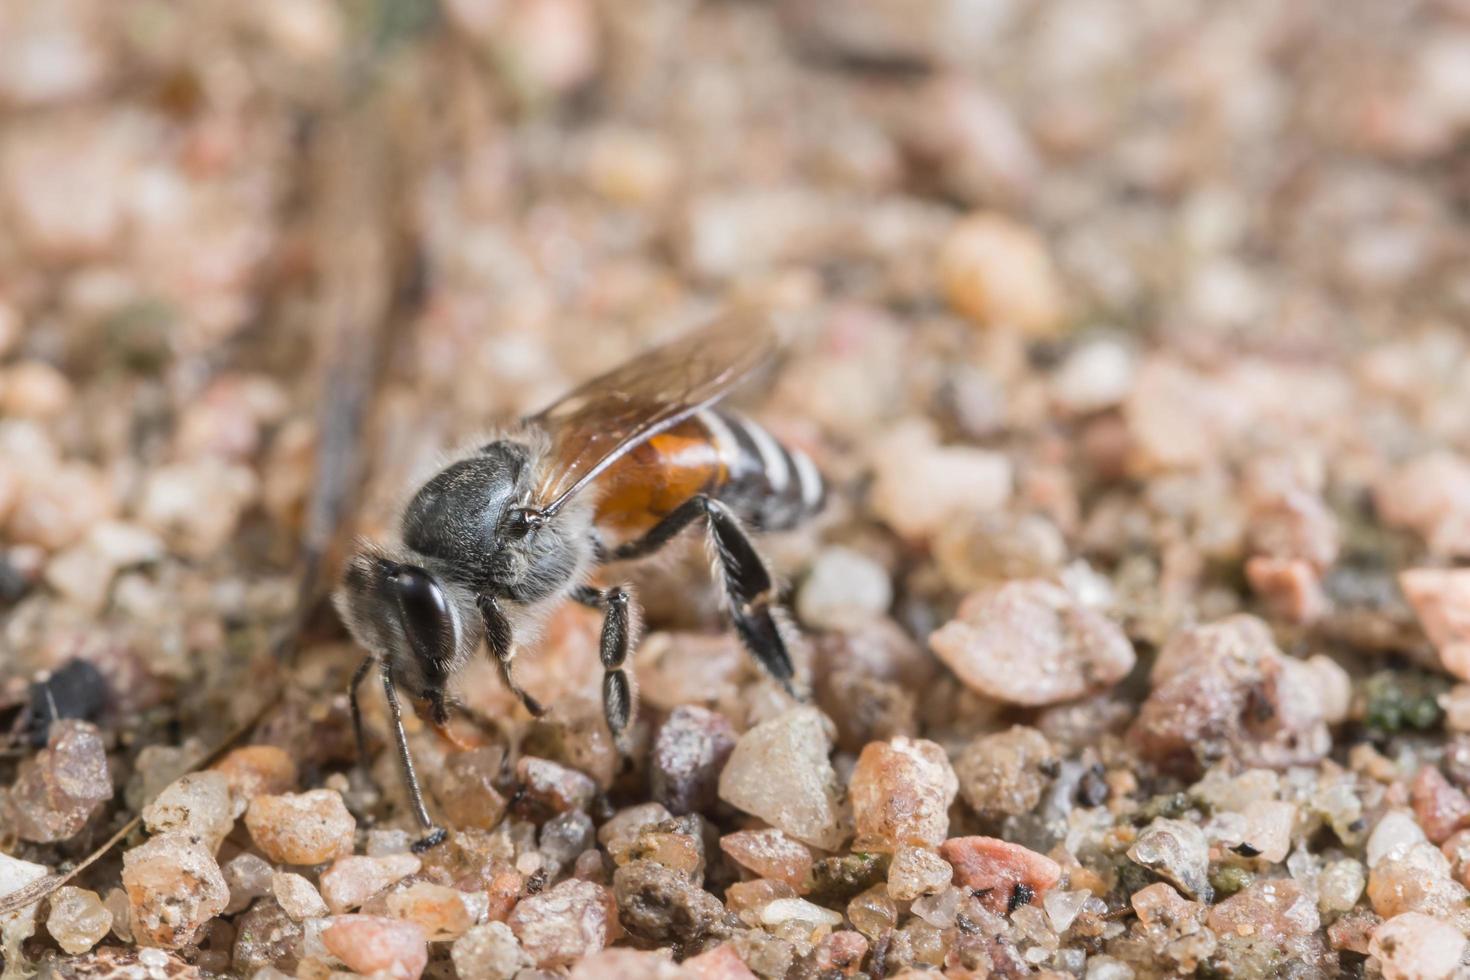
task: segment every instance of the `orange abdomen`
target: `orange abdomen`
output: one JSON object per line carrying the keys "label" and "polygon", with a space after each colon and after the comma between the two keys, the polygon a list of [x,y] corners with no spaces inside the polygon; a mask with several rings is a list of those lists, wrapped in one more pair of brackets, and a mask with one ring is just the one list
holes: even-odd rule
{"label": "orange abdomen", "polygon": [[635,447],[605,471],[597,481],[602,490],[596,513],[597,525],[620,538],[631,538],[648,531],[662,518],[699,492],[716,493],[728,479],[729,469],[719,447],[699,417],[695,416]]}

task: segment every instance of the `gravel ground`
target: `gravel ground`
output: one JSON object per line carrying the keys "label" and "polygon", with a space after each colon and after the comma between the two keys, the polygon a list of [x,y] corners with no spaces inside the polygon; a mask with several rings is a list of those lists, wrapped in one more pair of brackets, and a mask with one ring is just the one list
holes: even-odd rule
{"label": "gravel ground", "polygon": [[[5,976],[124,977],[662,978],[971,977],[1470,977],[1470,567],[1470,232],[1470,6],[1461,0],[1036,0],[376,0],[165,3],[160,0],[17,0],[0,5],[0,727],[0,894],[71,866],[141,811],[142,828],[42,903],[0,916]],[[517,669],[551,714],[532,721],[484,661],[460,678],[459,747],[412,717],[410,739],[448,842],[419,856],[380,697],[367,700],[372,756],[356,769],[346,684],[359,656],[325,607],[308,606],[293,666],[277,662],[326,486],[357,490],[355,531],[377,536],[435,455],[722,308],[764,308],[791,338],[779,369],[743,399],[753,417],[819,462],[833,498],[817,523],[765,541],[803,633],[804,704],[756,671],[722,623],[697,543],[625,573],[646,609],[638,719],[623,757],[600,720],[596,614],[560,608]],[[367,475],[318,457],[357,378],[375,377],[362,442]],[[265,711],[226,756],[190,773],[224,737]]]}

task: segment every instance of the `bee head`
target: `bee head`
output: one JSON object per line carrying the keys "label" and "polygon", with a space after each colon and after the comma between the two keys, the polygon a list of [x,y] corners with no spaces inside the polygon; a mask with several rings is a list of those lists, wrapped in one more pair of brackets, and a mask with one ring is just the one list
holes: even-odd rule
{"label": "bee head", "polygon": [[463,597],[423,567],[366,550],[355,555],[349,563],[333,600],[354,638],[366,648],[398,666],[412,686],[423,688],[450,674],[461,648],[472,639],[462,625],[469,620],[461,608]]}

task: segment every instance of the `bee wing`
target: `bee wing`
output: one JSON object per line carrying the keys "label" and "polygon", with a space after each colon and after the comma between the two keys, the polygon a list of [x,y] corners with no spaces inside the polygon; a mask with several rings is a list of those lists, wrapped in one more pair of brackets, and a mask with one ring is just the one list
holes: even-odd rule
{"label": "bee wing", "polygon": [[634,446],[670,428],[719,398],[771,358],[777,347],[777,336],[768,318],[746,315],[728,315],[639,355],[624,364],[587,382],[525,421],[546,431],[551,437],[550,461],[537,489],[536,500],[548,517]]}

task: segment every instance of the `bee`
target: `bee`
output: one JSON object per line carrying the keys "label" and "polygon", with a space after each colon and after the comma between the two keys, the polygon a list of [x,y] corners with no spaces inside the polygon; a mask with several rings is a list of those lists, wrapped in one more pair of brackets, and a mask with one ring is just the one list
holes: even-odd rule
{"label": "bee", "polygon": [[598,376],[496,438],[458,453],[411,497],[400,518],[398,541],[363,545],[347,564],[333,601],[354,639],[369,652],[351,680],[351,704],[360,757],[365,758],[358,689],[375,669],[384,688],[409,798],[426,835],[414,846],[423,851],[445,839],[427,812],[403,728],[400,689],[425,706],[430,723],[442,729],[449,717],[448,683],[485,645],[507,686],[534,716],[543,713],[540,703],[516,683],[513,668],[518,636],[529,636],[554,605],[568,599],[601,610],[602,699],[607,723],[619,745],[634,713],[634,688],[627,667],[638,619],[628,585],[597,588],[590,579],[597,567],[650,556],[692,525],[702,526],[733,627],[758,664],[796,697],[787,620],[770,570],[749,533],[790,529],[821,510],[825,483],[808,455],[782,445],[755,422],[713,406],[735,386],[769,361],[776,349],[775,334],[766,320],[727,315]]}

